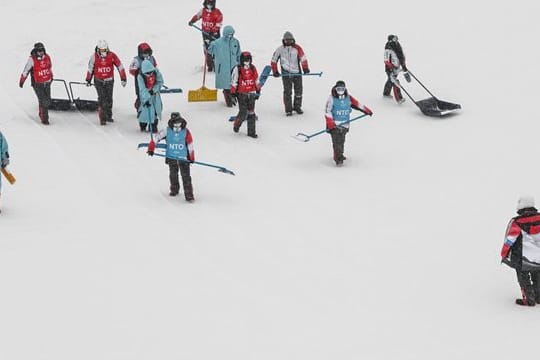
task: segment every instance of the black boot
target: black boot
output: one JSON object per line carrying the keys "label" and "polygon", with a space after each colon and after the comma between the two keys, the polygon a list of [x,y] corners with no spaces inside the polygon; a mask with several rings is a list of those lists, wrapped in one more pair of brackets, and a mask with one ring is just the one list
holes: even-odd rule
{"label": "black boot", "polygon": [[140,130],[141,132],[145,132],[147,127],[147,124],[145,123],[140,122],[139,124],[140,126]]}
{"label": "black boot", "polygon": [[531,307],[536,305],[535,302],[531,301],[527,301],[523,299],[516,299],[515,302],[517,305],[526,306],[531,306]]}

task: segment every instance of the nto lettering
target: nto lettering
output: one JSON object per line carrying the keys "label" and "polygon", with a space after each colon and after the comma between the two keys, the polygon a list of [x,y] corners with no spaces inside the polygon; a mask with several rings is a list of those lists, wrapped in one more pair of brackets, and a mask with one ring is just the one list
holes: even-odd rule
{"label": "nto lettering", "polygon": [[46,76],[50,74],[50,71],[47,69],[43,69],[45,70],[39,70],[38,73],[39,76]]}
{"label": "nto lettering", "polygon": [[169,148],[172,150],[183,150],[184,148],[184,144],[169,144]]}
{"label": "nto lettering", "polygon": [[337,110],[336,112],[338,116],[347,115],[351,112],[348,110]]}
{"label": "nto lettering", "polygon": [[98,67],[97,70],[98,73],[108,73],[112,71],[112,68],[110,67]]}

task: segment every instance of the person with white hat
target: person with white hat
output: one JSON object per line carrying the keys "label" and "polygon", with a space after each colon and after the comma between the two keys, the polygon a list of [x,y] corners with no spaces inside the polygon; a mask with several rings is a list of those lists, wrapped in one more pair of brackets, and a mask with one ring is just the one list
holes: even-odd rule
{"label": "person with white hat", "polygon": [[535,201],[533,196],[522,196],[518,199],[517,208],[518,216],[511,219],[507,227],[504,243],[501,252],[502,262],[515,269],[522,294],[522,298],[516,299],[516,304],[524,306],[534,306],[540,303],[540,214],[535,207]]}

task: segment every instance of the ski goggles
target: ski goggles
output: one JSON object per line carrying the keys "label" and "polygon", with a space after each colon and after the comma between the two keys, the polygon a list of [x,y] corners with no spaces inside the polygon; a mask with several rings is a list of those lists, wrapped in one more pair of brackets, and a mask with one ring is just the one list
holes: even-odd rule
{"label": "ski goggles", "polygon": [[335,88],[337,93],[340,94],[344,94],[346,90],[346,87],[342,86],[339,86]]}

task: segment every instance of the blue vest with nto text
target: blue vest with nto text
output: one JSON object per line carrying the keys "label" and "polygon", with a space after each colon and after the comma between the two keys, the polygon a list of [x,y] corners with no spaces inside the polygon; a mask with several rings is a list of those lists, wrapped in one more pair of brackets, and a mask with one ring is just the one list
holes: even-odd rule
{"label": "blue vest with nto text", "polygon": [[186,144],[186,137],[187,133],[186,129],[176,132],[169,127],[167,127],[166,142],[167,147],[166,150],[166,158],[173,159],[188,159],[188,150]]}
{"label": "blue vest with nto text", "polygon": [[338,98],[334,97],[333,102],[332,115],[335,122],[341,122],[350,120],[351,106],[351,101],[348,95],[342,98]]}

